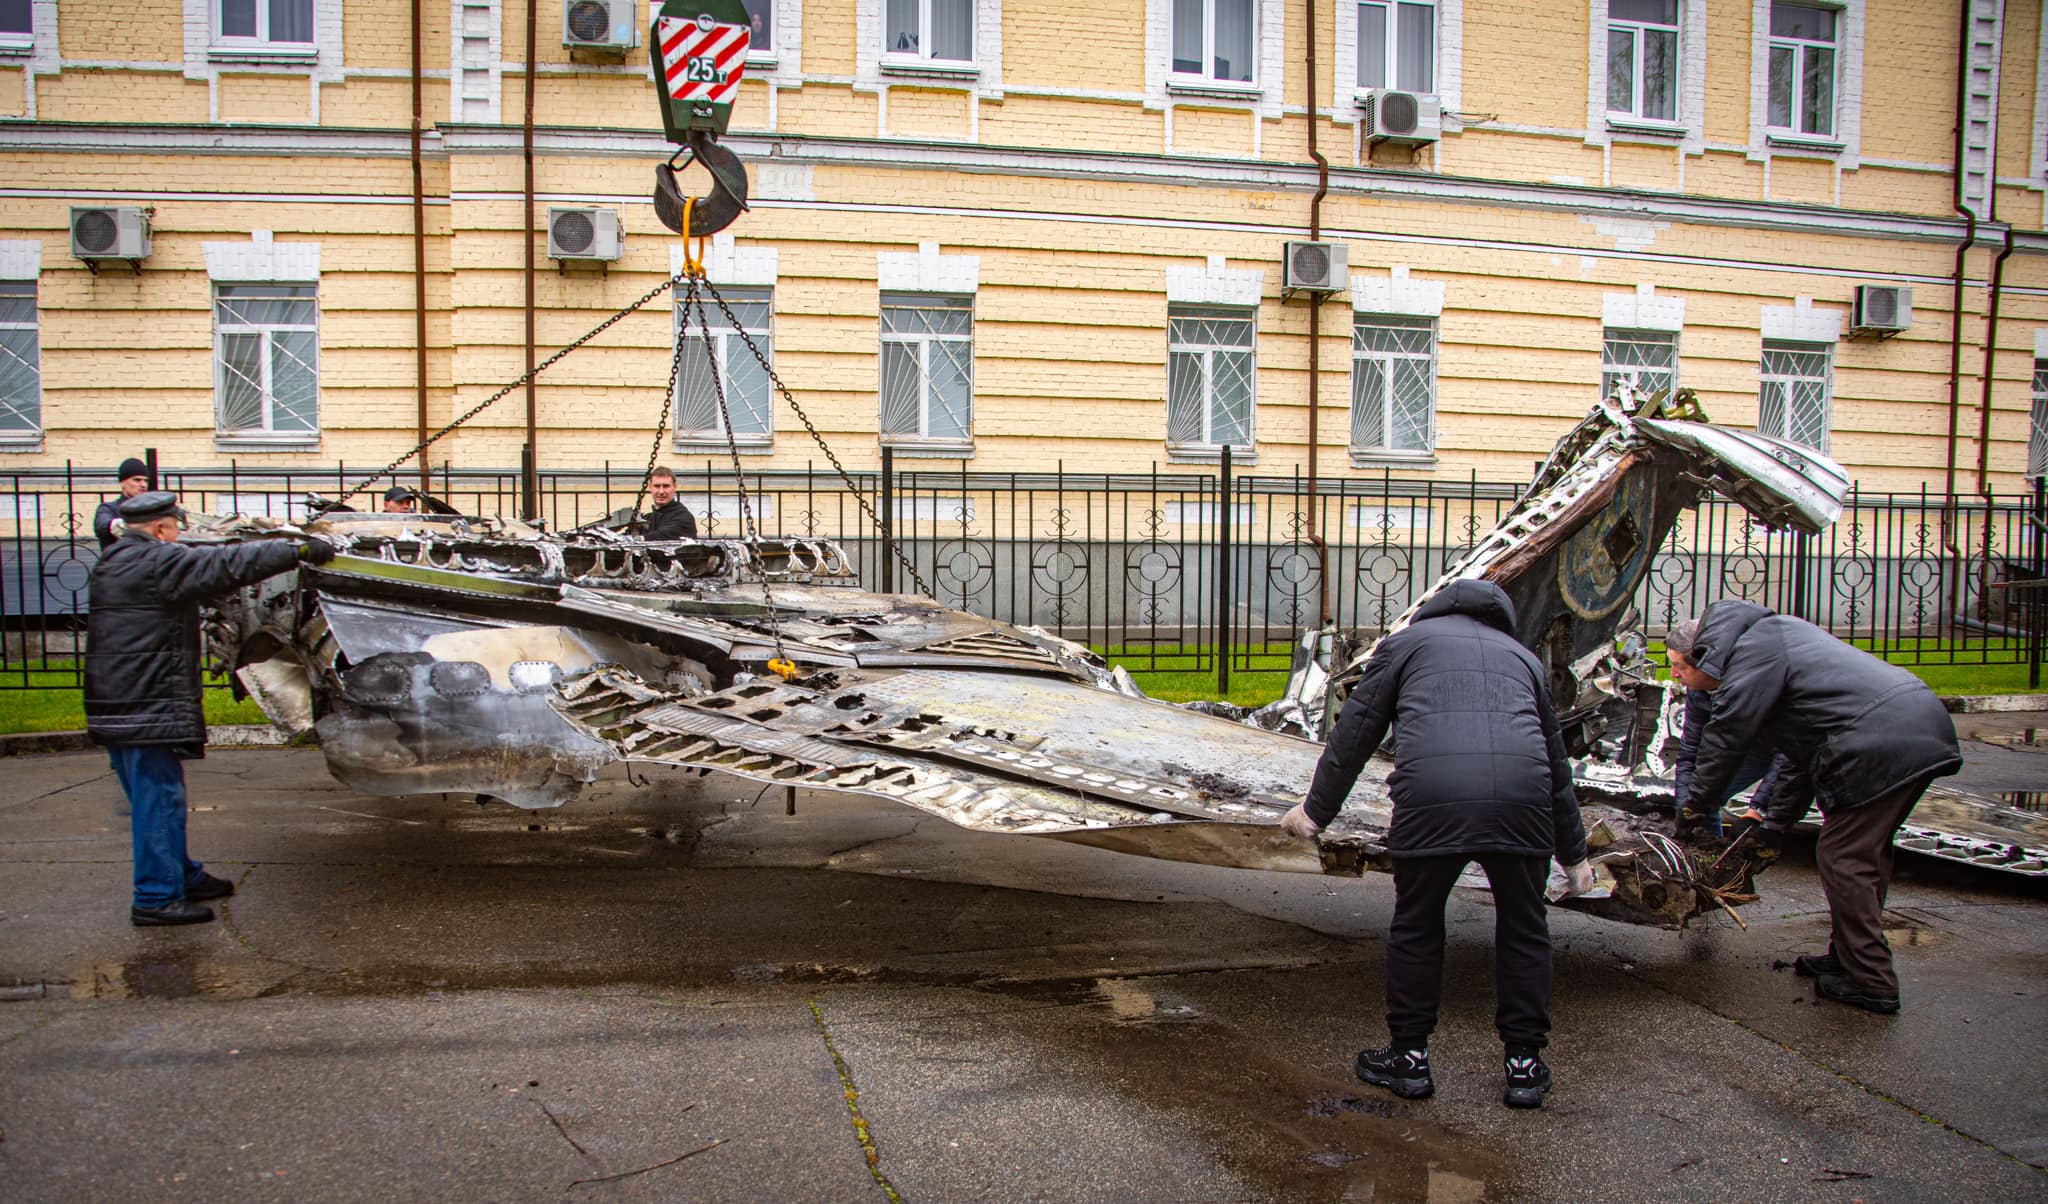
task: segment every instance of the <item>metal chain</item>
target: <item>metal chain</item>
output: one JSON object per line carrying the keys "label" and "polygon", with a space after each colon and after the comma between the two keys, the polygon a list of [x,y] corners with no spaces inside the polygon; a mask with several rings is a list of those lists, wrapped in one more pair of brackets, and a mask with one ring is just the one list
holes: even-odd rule
{"label": "metal chain", "polygon": [[398,467],[518,388],[625,317],[635,312],[677,283],[680,278],[680,274],[669,278],[577,339],[561,348],[535,367],[443,427],[383,468],[340,496],[336,502],[344,502],[362,492],[377,481],[392,474]]}
{"label": "metal chain", "polygon": [[[658,461],[664,434],[676,395],[681,363],[684,352],[680,323],[671,319],[674,327],[674,347],[666,392],[649,453],[648,461],[631,509],[637,515],[646,496],[654,469]],[[689,282],[690,293],[694,296],[696,281],[694,277]],[[687,301],[683,317],[687,318]]]}
{"label": "metal chain", "polygon": [[[775,371],[772,365],[734,315],[721,295],[712,287],[710,293],[728,322],[766,372],[779,394],[803,423],[810,436],[846,486],[860,508],[879,534],[883,525],[879,514],[869,503],[813,422]],[[888,541],[895,558],[908,574],[922,596],[935,597],[930,588],[894,539]]]}

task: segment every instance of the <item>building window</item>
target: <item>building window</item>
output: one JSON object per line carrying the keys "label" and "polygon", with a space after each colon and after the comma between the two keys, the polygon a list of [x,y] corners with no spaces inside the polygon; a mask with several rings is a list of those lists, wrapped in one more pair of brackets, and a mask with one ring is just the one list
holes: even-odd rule
{"label": "building window", "polygon": [[33,0],[0,0],[0,38],[12,45],[26,45],[33,35]]}
{"label": "building window", "polygon": [[887,0],[884,25],[884,53],[931,60],[972,62],[974,57],[975,0]]}
{"label": "building window", "polygon": [[2033,375],[2026,476],[2038,478],[2048,474],[2048,360],[2036,359]]}
{"label": "building window", "polygon": [[751,28],[749,47],[749,54],[768,54],[774,51],[774,0],[744,0],[745,8],[749,15]]}
{"label": "building window", "polygon": [[318,431],[318,289],[311,285],[218,284],[215,295],[216,381],[216,427],[221,435],[294,438],[312,435]]}
{"label": "building window", "polygon": [[1607,49],[1607,107],[1610,114],[1667,122],[1677,121],[1679,57],[1678,0],[1610,0]]}
{"label": "building window", "polygon": [[1770,36],[1768,56],[1768,126],[1773,130],[1820,137],[1835,136],[1837,38],[1841,14],[1835,9],[1773,1],[1770,12]]}
{"label": "building window", "polygon": [[886,441],[926,440],[964,445],[972,439],[972,298],[901,295],[883,295],[881,309],[880,431]]}
{"label": "building window", "polygon": [[1211,82],[1245,84],[1253,82],[1257,11],[1256,0],[1173,0],[1172,31],[1172,70],[1175,74],[1196,76]]}
{"label": "building window", "polygon": [[1434,0],[1365,0],[1357,5],[1357,85],[1362,88],[1388,88],[1425,93],[1435,92],[1436,8]]}
{"label": "building window", "polygon": [[1252,447],[1255,393],[1253,312],[1234,309],[1174,306],[1169,312],[1169,345],[1168,442],[1171,447]]}
{"label": "building window", "polygon": [[1768,342],[1764,345],[1761,365],[1758,432],[1823,451],[1827,451],[1831,404],[1831,350],[1822,344]]}
{"label": "building window", "polygon": [[0,441],[36,436],[40,431],[40,356],[36,285],[34,281],[0,281]]}
{"label": "building window", "polygon": [[1640,394],[1648,394],[1663,390],[1668,397],[1676,385],[1678,361],[1676,333],[1655,331],[1607,329],[1604,333],[1603,369],[1601,388],[1602,400],[1611,398],[1619,385],[1625,383]]}
{"label": "building window", "polygon": [[1351,448],[1357,451],[1429,451],[1433,446],[1436,378],[1435,325],[1432,319],[1372,316],[1359,318],[1354,327]]}
{"label": "building window", "polygon": [[215,0],[217,41],[232,45],[274,45],[311,46],[315,41],[313,0]]}
{"label": "building window", "polygon": [[[713,299],[703,300],[703,318],[709,329],[708,340],[694,312],[686,313],[684,305],[676,305],[677,337],[682,340],[682,364],[677,384],[676,431],[678,442],[724,442],[727,430],[720,416],[712,372],[722,388],[735,442],[763,444],[772,437],[773,397],[768,365],[772,363],[772,290],[732,288],[722,294],[738,326],[729,321]],[[756,357],[741,336],[742,331],[768,362]]]}

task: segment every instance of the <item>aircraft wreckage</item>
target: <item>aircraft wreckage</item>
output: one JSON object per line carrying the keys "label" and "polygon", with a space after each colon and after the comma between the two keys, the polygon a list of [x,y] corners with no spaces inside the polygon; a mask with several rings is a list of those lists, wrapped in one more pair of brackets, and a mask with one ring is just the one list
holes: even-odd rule
{"label": "aircraft wreckage", "polygon": [[[260,518],[202,520],[192,539],[321,538],[341,550],[333,561],[251,587],[208,616],[209,652],[287,733],[315,733],[334,778],[365,794],[468,792],[531,808],[559,806],[608,768],[723,771],[759,782],[884,797],[972,829],[1055,838],[1128,853],[1224,866],[1348,875],[1388,869],[1386,758],[1371,763],[1341,815],[1316,843],[1284,835],[1277,821],[1305,793],[1322,747],[1315,741],[1369,651],[1339,663],[1340,638],[1311,634],[1286,697],[1257,712],[1152,701],[1082,645],[912,597],[861,591],[844,553],[830,541],[791,539],[644,541],[601,526],[554,534],[503,519],[329,511],[297,528]],[[1545,663],[1579,773],[1598,886],[1564,905],[1631,922],[1671,926],[1754,899],[1747,866],[1683,848],[1666,836],[1669,787],[1658,780],[1675,713],[1637,638],[1616,639],[1657,547],[1704,490],[1725,494],[1766,524],[1817,532],[1839,515],[1846,477],[1826,458],[1756,434],[1665,415],[1657,401],[1630,408],[1625,395],[1596,409],[1561,442],[1511,511],[1422,598],[1456,578],[1491,578],[1514,598],[1522,639]],[[1935,807],[1935,824],[1906,832],[1960,856],[2043,873],[2037,818],[1950,801]]]}

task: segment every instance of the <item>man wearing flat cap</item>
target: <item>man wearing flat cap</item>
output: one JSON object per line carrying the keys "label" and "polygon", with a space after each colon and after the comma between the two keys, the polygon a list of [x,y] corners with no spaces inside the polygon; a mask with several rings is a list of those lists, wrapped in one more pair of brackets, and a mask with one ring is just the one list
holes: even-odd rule
{"label": "man wearing flat cap", "polygon": [[178,543],[183,518],[174,492],[146,491],[118,503],[124,531],[102,555],[91,572],[84,701],[90,739],[104,746],[131,807],[134,877],[131,921],[136,927],[210,922],[214,913],[201,902],[233,894],[232,883],[208,874],[186,852],[186,796],[182,760],[203,756],[206,732],[202,703],[200,605],[302,563],[323,564],[335,555],[332,545],[316,540],[299,546],[281,539],[197,547]]}
{"label": "man wearing flat cap", "polygon": [[118,471],[120,497],[99,503],[94,517],[93,528],[103,551],[116,541],[119,534],[116,524],[120,517],[118,510],[120,503],[137,496],[148,488],[148,469],[146,463],[138,458],[130,457],[121,462]]}

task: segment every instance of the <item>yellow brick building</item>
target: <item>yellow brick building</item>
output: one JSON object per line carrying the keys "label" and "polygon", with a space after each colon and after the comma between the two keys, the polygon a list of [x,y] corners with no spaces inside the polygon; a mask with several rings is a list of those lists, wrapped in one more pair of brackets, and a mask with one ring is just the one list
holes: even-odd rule
{"label": "yellow brick building", "polygon": [[[1258,472],[1517,480],[1617,375],[1695,387],[1711,417],[1824,446],[1869,490],[1975,483],[1980,407],[1989,404],[1988,482],[2004,495],[2021,486],[2048,338],[2048,37],[2039,3],[1900,0],[1109,0],[755,0],[758,37],[725,142],[749,164],[754,206],[710,248],[710,274],[849,467],[873,467],[885,442],[928,467],[1102,472],[1212,463],[1225,443]],[[0,468],[110,465],[145,444],[174,466],[380,466],[663,280],[682,252],[650,205],[652,166],[666,158],[645,45],[649,1],[147,0],[119,7],[61,0],[0,1]],[[553,469],[644,465],[674,348],[674,311],[663,297],[542,376],[533,400],[539,463]],[[817,456],[797,418],[737,356],[721,358],[751,466],[799,469]],[[516,467],[527,426],[517,391],[432,449],[434,467]],[[688,355],[664,460],[723,456],[702,356]],[[1284,245],[1339,243],[1348,261],[1328,292],[1286,289]],[[552,259],[550,220],[608,222],[622,231],[616,260]],[[147,256],[80,259],[74,237],[118,239],[139,219],[148,226]],[[528,247],[534,262],[531,348],[526,307]]]}

